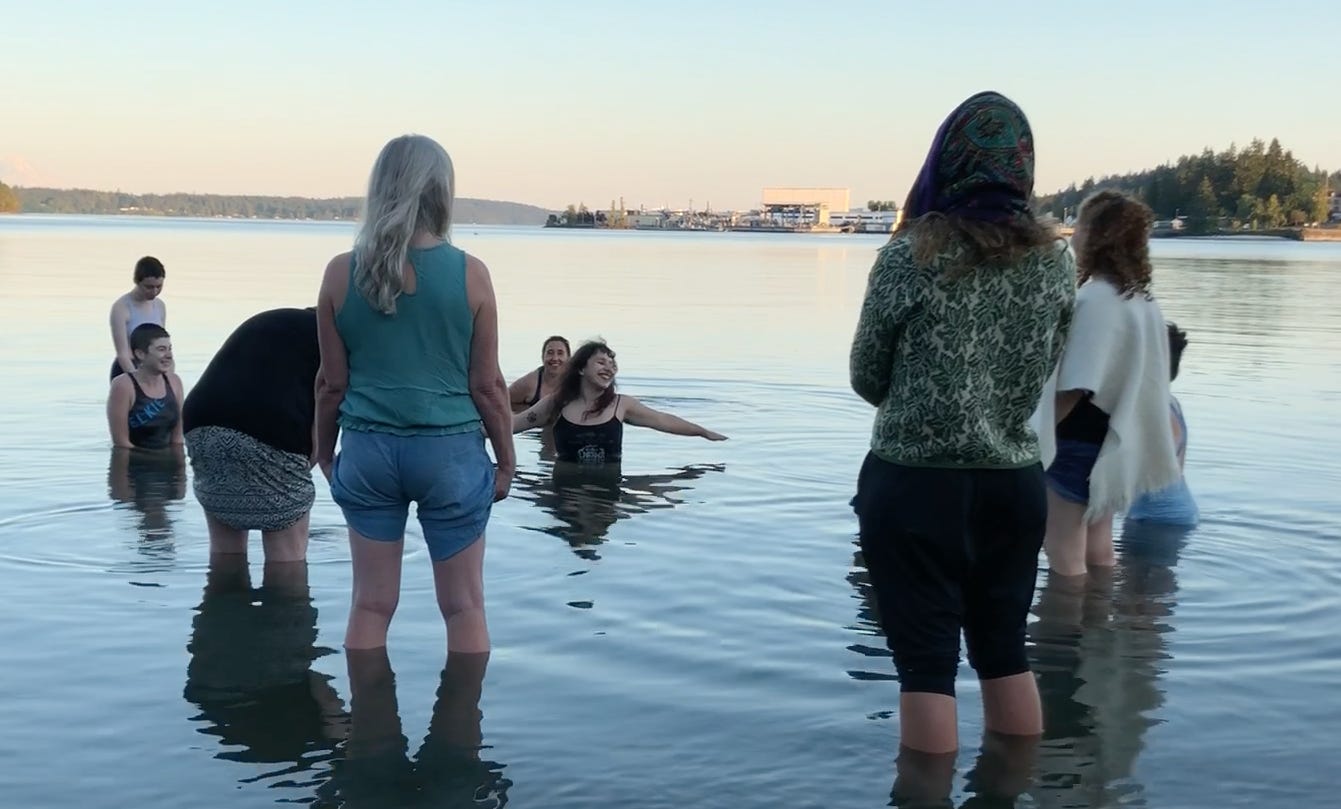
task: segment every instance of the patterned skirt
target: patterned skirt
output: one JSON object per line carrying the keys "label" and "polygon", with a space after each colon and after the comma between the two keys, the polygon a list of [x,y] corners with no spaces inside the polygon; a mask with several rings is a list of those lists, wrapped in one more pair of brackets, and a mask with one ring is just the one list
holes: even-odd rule
{"label": "patterned skirt", "polygon": [[206,426],[193,429],[184,436],[193,473],[193,489],[196,499],[210,516],[229,527],[240,530],[278,531],[292,526],[311,509],[316,494],[307,457],[272,447],[244,433],[222,427]]}

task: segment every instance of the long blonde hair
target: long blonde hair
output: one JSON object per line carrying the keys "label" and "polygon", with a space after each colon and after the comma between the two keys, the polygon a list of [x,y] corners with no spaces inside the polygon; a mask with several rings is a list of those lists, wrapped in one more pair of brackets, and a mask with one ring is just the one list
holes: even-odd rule
{"label": "long blonde hair", "polygon": [[396,300],[404,289],[404,268],[410,243],[417,232],[426,231],[439,238],[449,240],[454,198],[454,170],[450,157],[440,144],[426,136],[410,134],[394,138],[383,147],[372,169],[364,209],[363,223],[355,240],[355,286],[373,308],[385,314],[395,314]]}

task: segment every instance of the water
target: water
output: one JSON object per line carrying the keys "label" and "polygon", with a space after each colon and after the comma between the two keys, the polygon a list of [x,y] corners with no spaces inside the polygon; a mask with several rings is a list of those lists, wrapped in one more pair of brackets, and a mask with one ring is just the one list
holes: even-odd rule
{"label": "water", "polygon": [[[492,659],[446,659],[425,550],[412,520],[400,610],[392,627],[389,660],[342,653],[350,576],[342,520],[319,481],[307,581],[266,573],[257,547],[247,570],[208,570],[204,518],[176,466],[129,463],[109,451],[103,410],[110,353],[106,312],[140,254],[157,254],[169,268],[165,294],[179,371],[188,387],[234,325],[261,308],[311,303],[326,259],[349,243],[349,224],[0,217],[0,374],[7,391],[0,417],[0,582],[6,604],[0,628],[0,805],[8,807],[357,806],[681,807],[876,806],[888,804],[895,775],[897,686],[875,622],[848,503],[872,415],[846,388],[847,345],[878,237],[563,232],[462,226],[455,239],[490,264],[501,303],[503,361],[510,380],[534,368],[545,335],[605,336],[619,352],[623,390],[731,436],[724,445],[631,429],[622,481],[580,490],[553,486],[535,436],[520,437],[518,485],[491,522],[486,568]],[[980,745],[979,692],[966,668],[960,677],[962,748],[951,784],[957,803],[1022,773],[1029,785],[1018,806],[1330,806],[1338,782],[1330,759],[1340,733],[1341,611],[1341,433],[1335,415],[1341,399],[1341,244],[1179,241],[1156,242],[1158,294],[1192,339],[1176,387],[1190,419],[1189,478],[1206,520],[1191,536],[1128,538],[1116,576],[1077,593],[1042,586],[1030,634],[1050,728],[1032,765]],[[361,711],[349,722],[352,670],[358,677]]]}

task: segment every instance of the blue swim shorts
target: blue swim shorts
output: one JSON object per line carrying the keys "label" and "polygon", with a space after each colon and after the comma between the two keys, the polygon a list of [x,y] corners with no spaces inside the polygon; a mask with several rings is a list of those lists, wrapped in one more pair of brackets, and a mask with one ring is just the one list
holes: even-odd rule
{"label": "blue swim shorts", "polygon": [[476,430],[458,434],[401,436],[383,433],[342,430],[341,447],[332,467],[331,493],[335,503],[339,505],[350,528],[368,539],[393,542],[403,539],[410,502],[414,502],[431,559],[436,562],[446,560],[473,544],[484,533],[493,505],[494,466],[484,447],[484,432]]}
{"label": "blue swim shorts", "polygon": [[1102,446],[1089,442],[1062,439],[1058,441],[1055,458],[1047,470],[1047,479],[1050,487],[1057,495],[1070,502],[1080,504],[1088,504],[1090,493],[1090,476]]}

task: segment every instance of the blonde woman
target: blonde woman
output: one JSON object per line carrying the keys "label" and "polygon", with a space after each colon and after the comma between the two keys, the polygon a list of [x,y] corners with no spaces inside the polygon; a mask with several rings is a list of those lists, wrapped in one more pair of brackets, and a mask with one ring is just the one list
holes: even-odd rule
{"label": "blonde woman", "polygon": [[[508,390],[498,362],[497,308],[489,272],[483,262],[449,243],[454,195],[454,171],[449,155],[437,142],[420,135],[405,135],[386,144],[372,169],[362,226],[352,252],[336,256],[326,268],[317,305],[321,368],[318,379],[315,461],[330,482],[332,495],[348,522],[353,570],[353,597],[344,646],[350,649],[381,648],[398,602],[405,527],[409,503],[414,502],[432,562],[438,603],[446,625],[449,652],[489,651],[482,585],[483,537],[493,502],[506,497],[516,468]],[[484,448],[486,433],[494,451],[496,468]],[[335,455],[337,431],[341,433],[341,450]]]}

